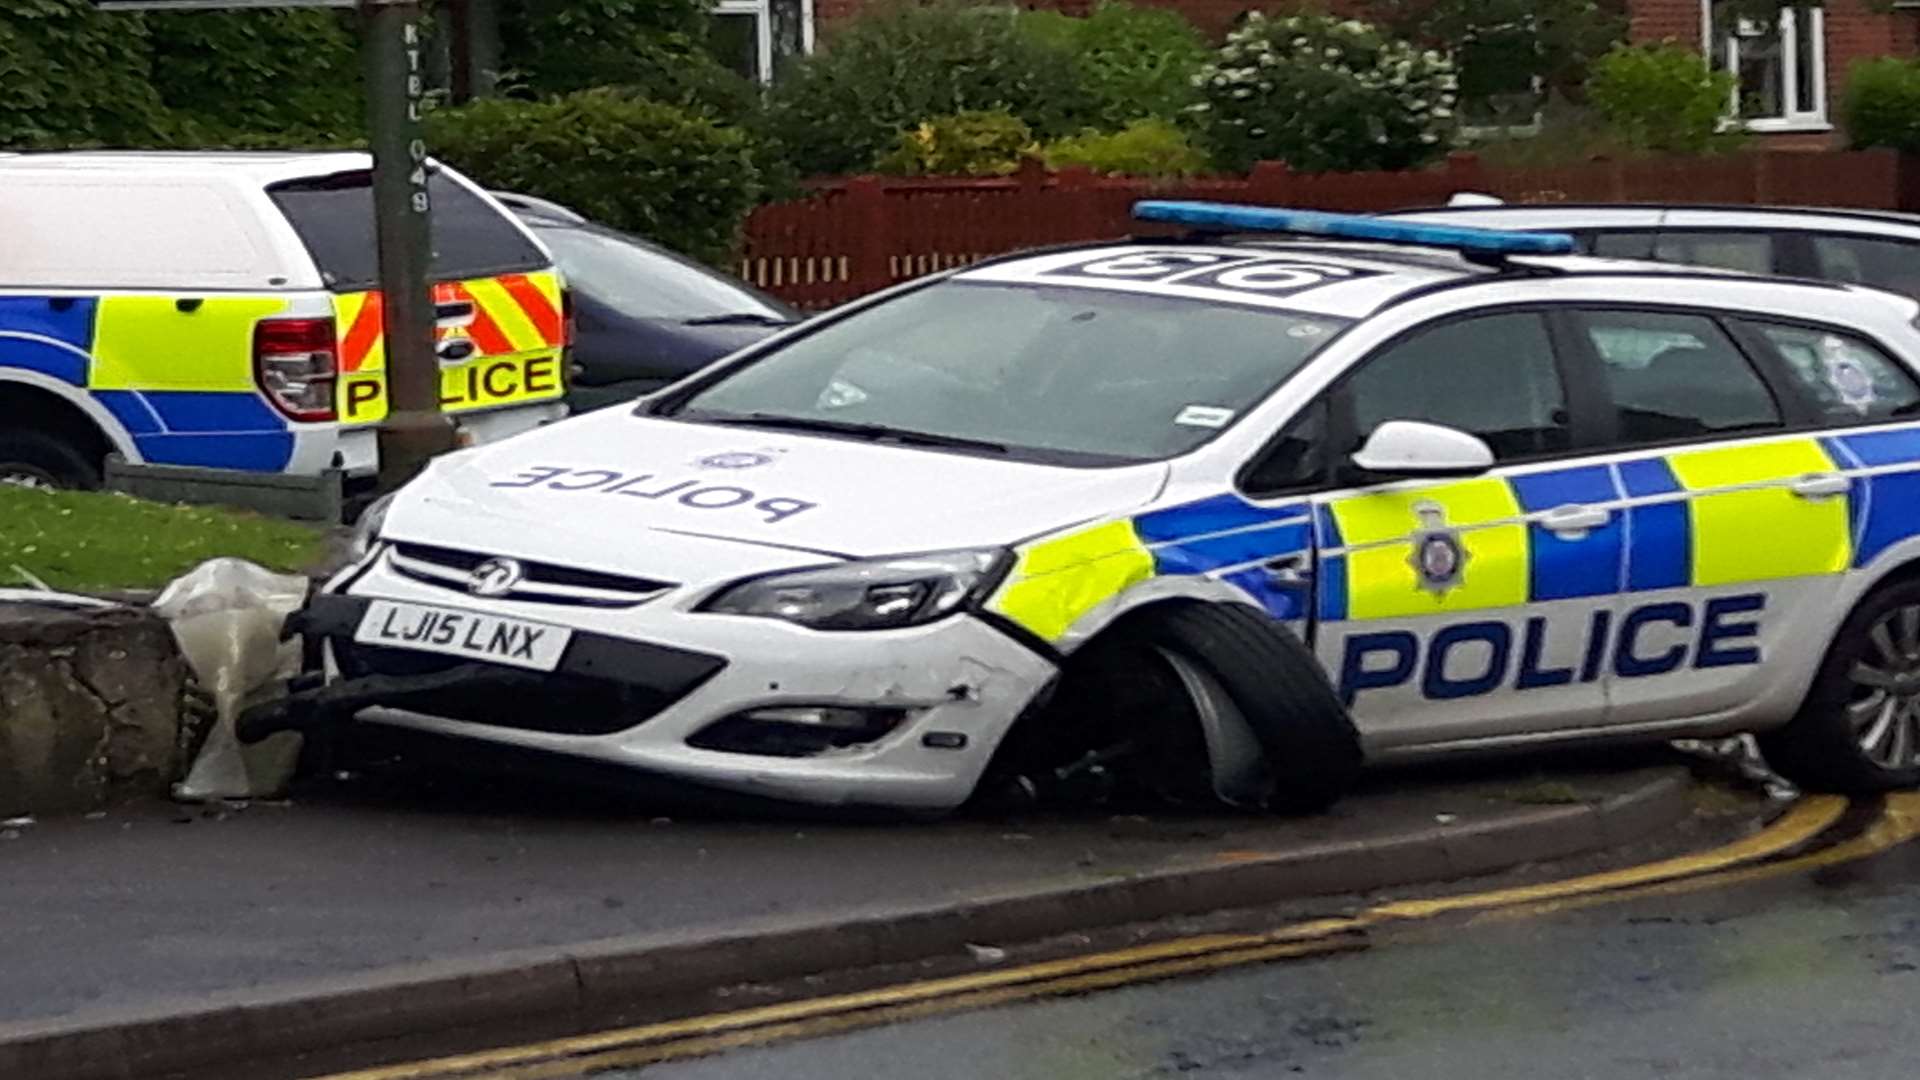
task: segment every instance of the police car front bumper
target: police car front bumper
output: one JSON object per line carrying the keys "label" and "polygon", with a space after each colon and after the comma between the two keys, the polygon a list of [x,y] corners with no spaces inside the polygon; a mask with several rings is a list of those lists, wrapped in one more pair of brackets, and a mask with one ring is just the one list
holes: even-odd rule
{"label": "police car front bumper", "polygon": [[[694,784],[783,801],[945,811],[967,800],[1004,734],[1058,674],[1054,662],[980,618],[963,613],[931,624],[893,631],[819,632],[772,619],[691,612],[662,601],[629,609],[599,609],[457,596],[394,573],[377,558],[345,594],[319,595],[291,624],[322,647],[328,683],[295,696],[275,714],[252,717],[243,735],[354,719],[607,762]],[[355,641],[356,630],[377,599],[566,625],[573,635],[555,670],[547,674]]]}

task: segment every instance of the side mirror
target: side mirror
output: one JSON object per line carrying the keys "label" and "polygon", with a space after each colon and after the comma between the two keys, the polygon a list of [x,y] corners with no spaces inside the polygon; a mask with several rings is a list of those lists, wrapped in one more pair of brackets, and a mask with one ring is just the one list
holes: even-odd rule
{"label": "side mirror", "polygon": [[1372,431],[1361,448],[1350,457],[1354,466],[1371,473],[1410,477],[1475,475],[1486,471],[1494,465],[1494,454],[1485,442],[1474,435],[1441,425],[1407,420],[1390,420],[1382,423]]}

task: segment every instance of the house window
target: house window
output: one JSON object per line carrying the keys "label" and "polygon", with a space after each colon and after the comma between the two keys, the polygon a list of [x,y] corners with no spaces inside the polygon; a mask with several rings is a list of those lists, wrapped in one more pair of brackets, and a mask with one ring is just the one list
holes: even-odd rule
{"label": "house window", "polygon": [[1716,9],[1712,0],[1703,0],[1703,29],[1708,40],[1716,43],[1711,57],[1715,66],[1738,76],[1731,111],[1748,129],[1758,131],[1813,129],[1828,127],[1824,23],[1824,12],[1818,6],[1793,6],[1780,8],[1777,18],[1743,16]]}
{"label": "house window", "polygon": [[709,47],[719,60],[742,75],[764,83],[770,81],[781,58],[811,52],[813,45],[813,0],[719,0],[712,10]]}

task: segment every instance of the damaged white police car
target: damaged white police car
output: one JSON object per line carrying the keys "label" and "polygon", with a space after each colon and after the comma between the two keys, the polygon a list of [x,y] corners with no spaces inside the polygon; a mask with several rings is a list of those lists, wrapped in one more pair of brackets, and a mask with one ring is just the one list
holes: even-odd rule
{"label": "damaged white police car", "polygon": [[1185,237],[1023,253],[917,281],[801,325],[646,400],[440,459],[364,526],[364,555],[317,594],[291,624],[323,655],[326,680],[243,718],[243,737],[350,721],[407,727],[611,762],[706,788],[802,802],[948,810],[978,793],[1088,781],[1181,799],[1302,809],[1334,800],[1365,760],[1591,739],[1758,732],[1775,767],[1814,788],[1875,789],[1920,782],[1920,339],[1914,300],[1855,287],[1568,256],[1571,239],[1210,204],[1157,202],[1140,216],[1191,227]]}

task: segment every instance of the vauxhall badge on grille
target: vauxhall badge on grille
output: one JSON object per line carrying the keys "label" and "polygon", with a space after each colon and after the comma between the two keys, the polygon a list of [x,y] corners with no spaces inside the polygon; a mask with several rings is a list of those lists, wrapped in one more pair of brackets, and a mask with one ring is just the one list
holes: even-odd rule
{"label": "vauxhall badge on grille", "polygon": [[1444,508],[1432,502],[1422,502],[1412,507],[1420,525],[1412,534],[1411,552],[1408,561],[1415,573],[1421,588],[1439,597],[1463,582],[1465,565],[1470,556],[1462,544],[1457,529],[1447,526]]}
{"label": "vauxhall badge on grille", "polygon": [[466,588],[471,595],[485,597],[497,597],[509,594],[524,577],[524,569],[518,561],[507,558],[491,558],[477,565],[470,573]]}

